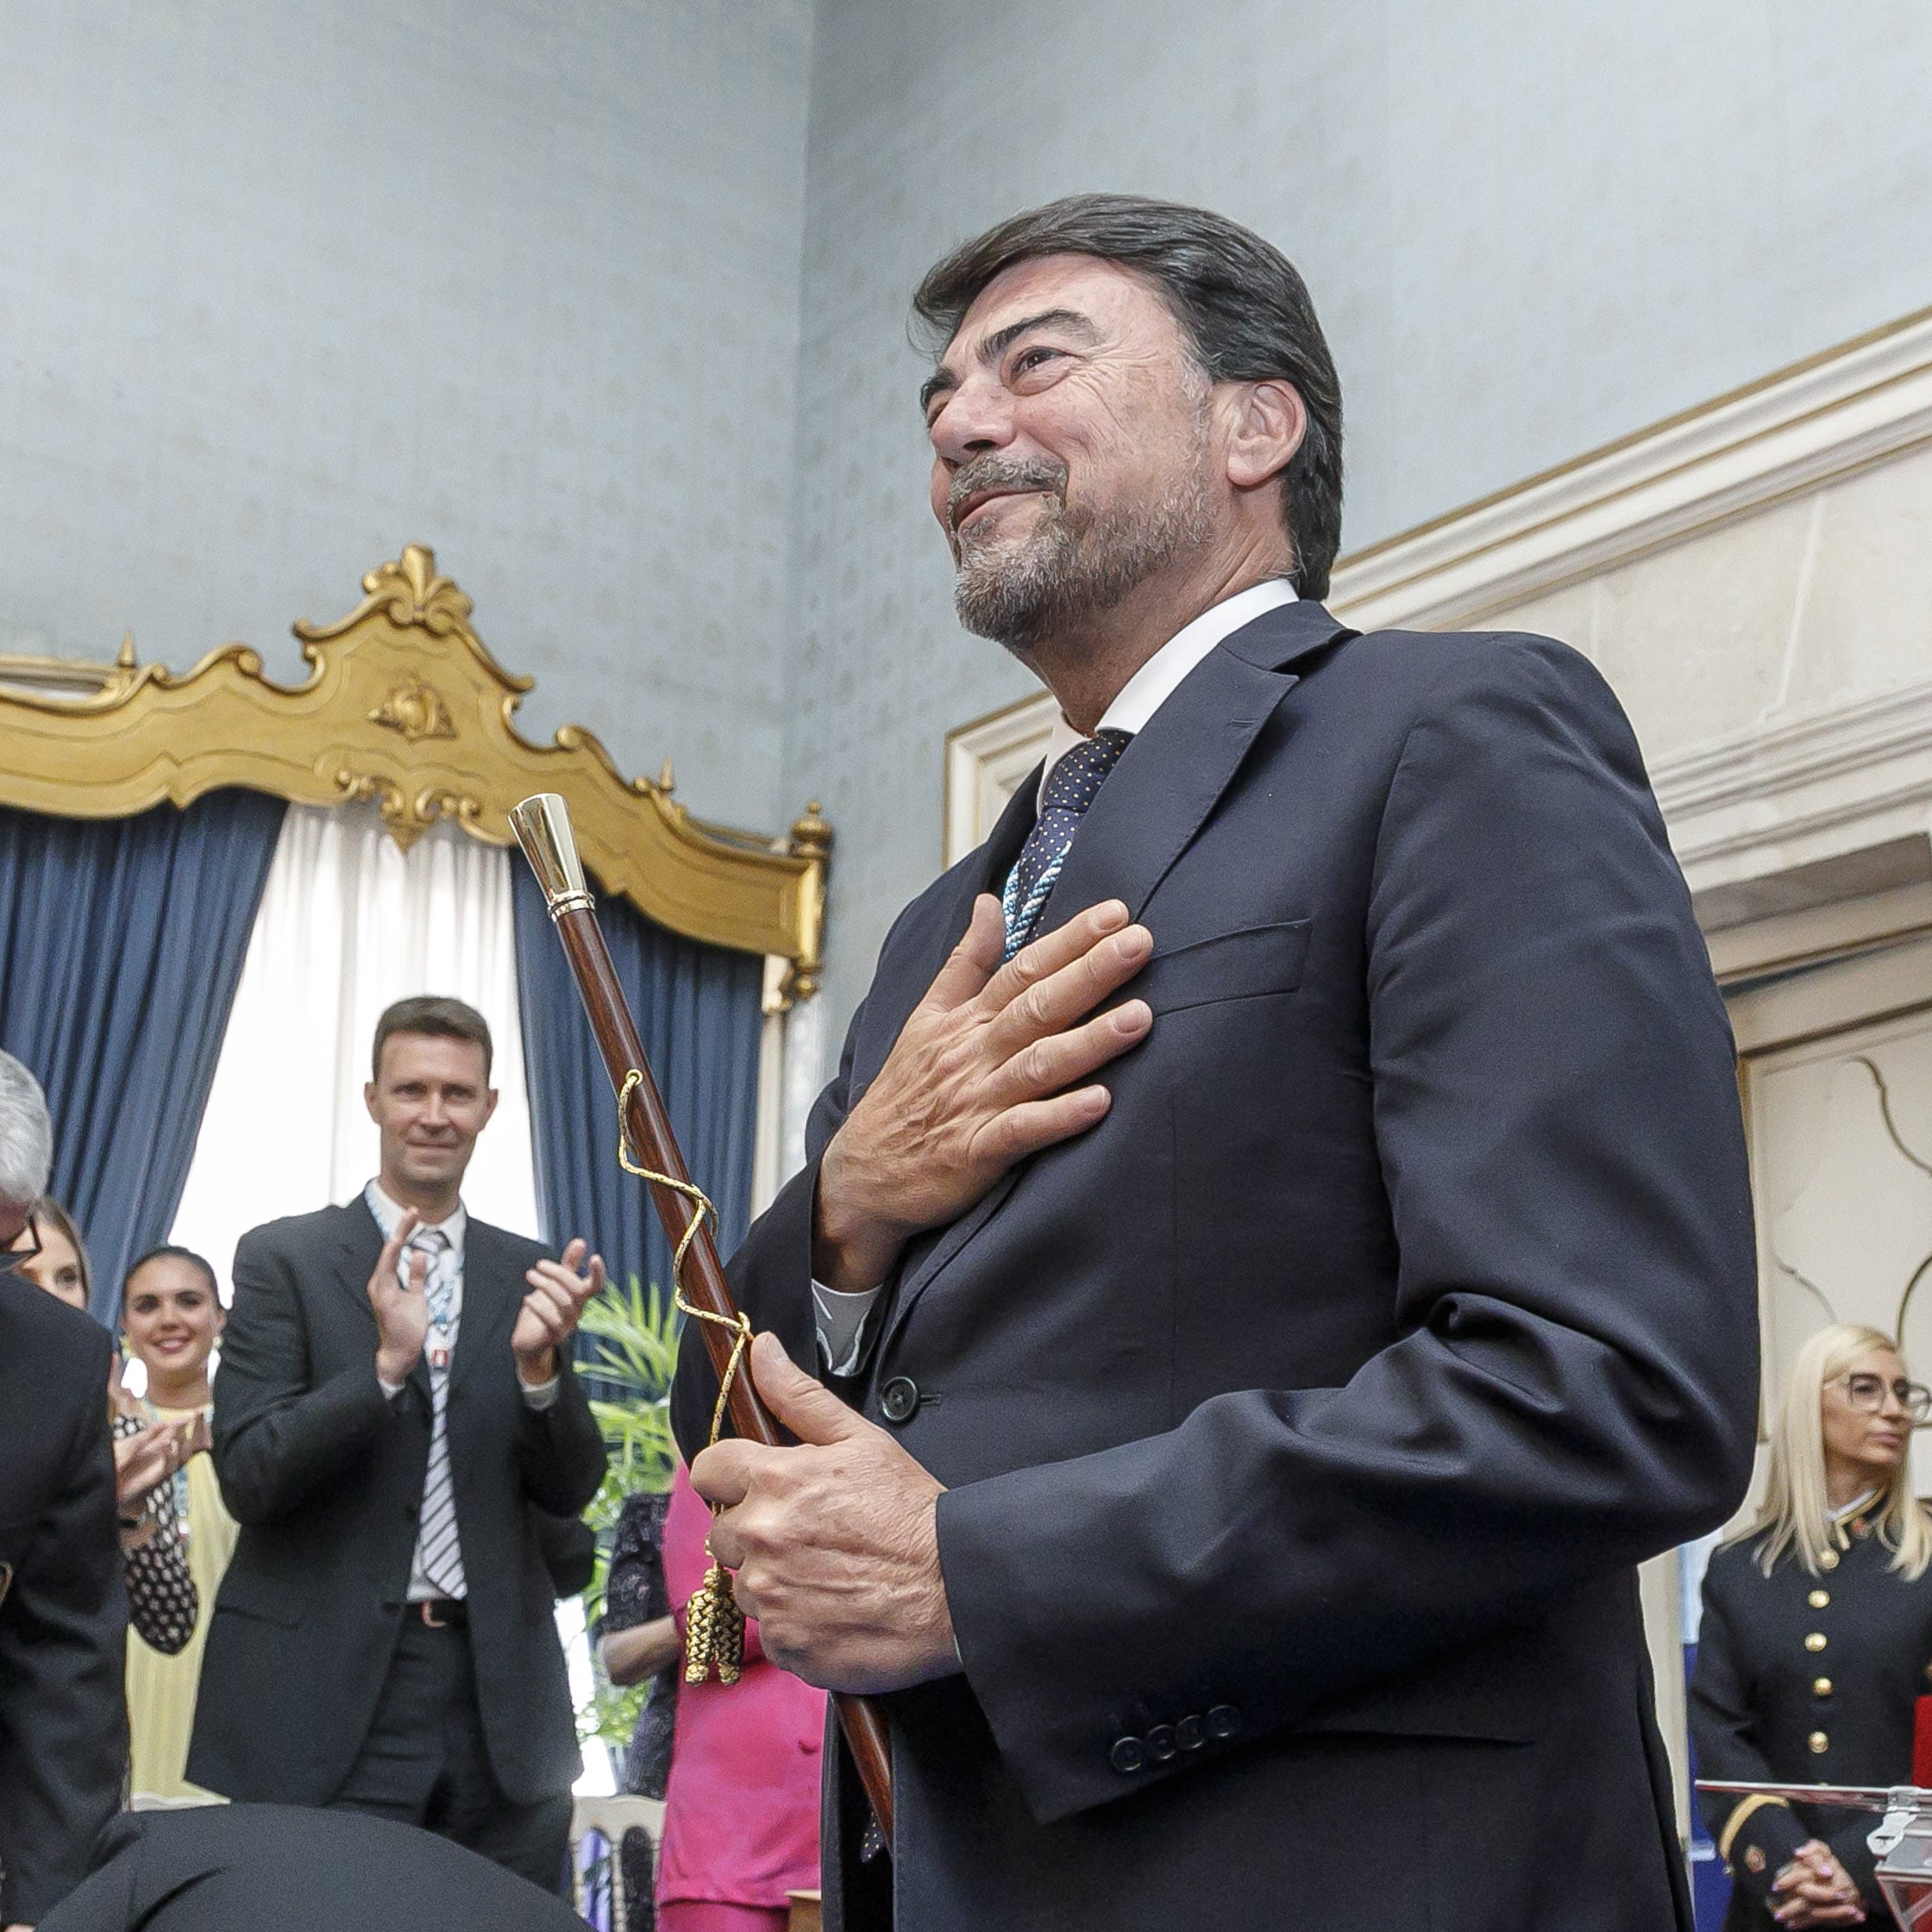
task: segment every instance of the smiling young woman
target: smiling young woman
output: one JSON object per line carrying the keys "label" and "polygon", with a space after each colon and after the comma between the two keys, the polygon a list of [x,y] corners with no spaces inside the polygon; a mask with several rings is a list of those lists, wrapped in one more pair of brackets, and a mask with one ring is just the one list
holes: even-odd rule
{"label": "smiling young woman", "polygon": [[236,1540],[237,1527],[223,1503],[207,1446],[212,1402],[209,1363],[225,1320],[212,1268],[199,1256],[184,1248],[164,1245],[139,1258],[129,1270],[122,1289],[122,1311],[128,1354],[142,1361],[148,1377],[143,1407],[150,1420],[178,1429],[185,1452],[173,1474],[174,1501],[200,1609],[192,1634],[178,1654],[164,1655],[135,1637],[129,1644],[127,1684],[132,1749],[131,1789],[136,1801],[148,1804],[205,1802],[209,1795],[186,1781],[185,1771],[209,1617]]}
{"label": "smiling young woman", "polygon": [[[1794,1360],[1772,1441],[1766,1499],[1754,1522],[1714,1553],[1705,1580],[1698,1655],[1690,1687],[1692,1732],[1702,1775],[1718,1780],[1879,1785],[1908,1782],[1912,1773],[1915,1703],[1932,1684],[1932,1525],[1911,1489],[1908,1453],[1911,1431],[1932,1414],[1932,1392],[1911,1380],[1891,1339],[1871,1328],[1839,1325],[1810,1338]],[[1778,1801],[1715,1794],[1704,1802],[1708,1822],[1735,1881],[1726,1929],[1893,1923],[1873,1881],[1862,1816],[1803,1813]]]}

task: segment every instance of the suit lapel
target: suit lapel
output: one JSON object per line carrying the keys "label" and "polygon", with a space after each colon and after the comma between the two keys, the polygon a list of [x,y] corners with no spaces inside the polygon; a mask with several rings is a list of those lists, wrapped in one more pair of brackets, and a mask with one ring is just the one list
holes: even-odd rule
{"label": "suit lapel", "polygon": [[523,1282],[505,1249],[499,1231],[473,1218],[468,1222],[465,1237],[461,1313],[451,1366],[451,1389],[468,1377],[477,1361],[508,1346],[508,1333],[522,1302]]}
{"label": "suit lapel", "polygon": [[[1034,929],[1034,938],[1056,929],[1093,904],[1119,897],[1138,918],[1159,882],[1197,835],[1238,771],[1264,725],[1299,677],[1289,667],[1353,635],[1317,603],[1301,601],[1266,613],[1215,647],[1170,695],[1124,753],[1082,819],[1061,873]],[[1030,1164],[1021,1163],[910,1263],[894,1300],[888,1337],[901,1327],[917,1297],[1000,1209]],[[1010,806],[987,849],[990,856],[1015,824],[1019,834],[994,878],[1002,879],[1032,822],[1037,770],[1014,796],[1026,807],[1023,819]],[[964,928],[973,891],[989,888],[975,879],[964,897],[948,947]]]}
{"label": "suit lapel", "polygon": [[[373,1336],[379,1332],[368,1293],[368,1284],[385,1243],[382,1232],[365,1199],[360,1196],[337,1210],[341,1217],[331,1270],[341,1289]],[[420,1359],[408,1379],[419,1389],[426,1403],[430,1393],[426,1364]]]}
{"label": "suit lapel", "polygon": [[1179,686],[1127,748],[1085,816],[1034,932],[1036,936],[1055,930],[1088,907],[1110,898],[1120,898],[1138,918],[1161,880],[1199,832],[1241,766],[1259,732],[1298,677],[1289,666],[1348,633],[1320,605],[1302,601],[1267,612],[1210,652]]}
{"label": "suit lapel", "polygon": [[[878,1044],[881,1060],[966,931],[976,897],[988,891],[997,897],[1034,821],[1039,769],[1036,766],[1017,787],[985,843],[955,869],[950,897],[940,901],[940,909],[927,919],[919,950],[899,969],[895,985],[890,990],[876,987],[867,995],[867,1035]],[[877,1068],[864,1067],[850,1098],[856,1101]]]}

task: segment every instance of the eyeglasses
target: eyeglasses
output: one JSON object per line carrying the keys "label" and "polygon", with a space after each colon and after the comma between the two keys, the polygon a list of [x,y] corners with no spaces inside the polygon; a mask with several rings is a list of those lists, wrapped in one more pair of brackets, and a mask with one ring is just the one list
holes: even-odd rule
{"label": "eyeglasses", "polygon": [[1915,1426],[1923,1423],[1932,1413],[1932,1389],[1901,1378],[1888,1384],[1880,1375],[1857,1371],[1835,1379],[1843,1388],[1851,1408],[1862,1413],[1875,1414],[1882,1410],[1888,1394],[1894,1398]]}

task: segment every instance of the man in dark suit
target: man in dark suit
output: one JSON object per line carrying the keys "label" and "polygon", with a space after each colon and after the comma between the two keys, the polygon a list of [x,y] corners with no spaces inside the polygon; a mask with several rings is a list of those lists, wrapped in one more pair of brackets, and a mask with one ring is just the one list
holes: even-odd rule
{"label": "man in dark suit", "polygon": [[460,1197],[463,1172],[494,1107],[487,1024],[461,1001],[421,997],[392,1006],[377,1029],[367,1103],[380,1131],[380,1174],[354,1202],[254,1229],[240,1242],[215,1402],[215,1457],[224,1497],[242,1527],[210,1623],[188,1769],[191,1780],[235,1799],[342,1806],[429,1827],[554,1891],[561,1881],[579,1753],[546,1557],[553,1518],[580,1512],[601,1482],[605,1453],[568,1355],[581,1307],[603,1284],[602,1262],[574,1240],[559,1263],[533,1243],[467,1216]]}
{"label": "man in dark suit", "polygon": [[[698,1457],[693,1480],[724,1511],[711,1538],[771,1655],[818,1684],[886,1694],[898,1788],[894,1858],[862,1860],[849,1770],[827,1814],[828,1923],[930,1932],[1248,1925],[1315,1931],[1644,1932],[1690,1921],[1633,1565],[1725,1518],[1747,1479],[1756,1394],[1755,1263],[1729,1036],[1697,930],[1626,720],[1584,660],[1534,637],[1354,635],[1319,605],[1339,532],[1339,395],[1301,279],[1260,238],[1206,212],[1120,198],[1081,198],[1014,218],[938,266],[916,298],[938,353],[926,390],[935,509],[954,551],[959,614],[1034,668],[1063,712],[1060,739],[982,847],[918,898],[895,925],[808,1135],[809,1164],[752,1230],[732,1272],[761,1335],[753,1372],[801,1445],[723,1444]],[[710,1379],[700,1350],[685,1349],[675,1420],[687,1451],[703,1444]],[[800,1371],[817,1349],[861,1414]]]}
{"label": "man in dark suit", "polygon": [[[0,1926],[31,1926],[84,1877],[91,1843],[117,1807],[128,1758],[122,1690],[127,1612],[116,1521],[116,1487],[106,1405],[112,1342],[98,1324],[34,1285],[0,1268]],[[33,1211],[47,1189],[52,1136],[44,1099],[34,1076],[13,1057],[0,1052],[0,1251],[34,1227]]]}

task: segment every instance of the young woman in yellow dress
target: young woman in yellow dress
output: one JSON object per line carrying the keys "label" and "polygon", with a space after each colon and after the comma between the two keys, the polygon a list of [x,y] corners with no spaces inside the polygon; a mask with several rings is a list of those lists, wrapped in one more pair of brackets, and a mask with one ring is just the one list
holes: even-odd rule
{"label": "young woman in yellow dress", "polygon": [[211,1802],[211,1795],[186,1782],[184,1773],[208,1624],[217,1590],[234,1549],[238,1527],[223,1504],[205,1440],[212,1403],[208,1364],[224,1321],[213,1270],[204,1259],[185,1249],[164,1245],[140,1258],[125,1279],[121,1312],[128,1352],[147,1368],[147,1383],[143,1405],[152,1420],[191,1427],[197,1448],[175,1476],[175,1501],[199,1606],[197,1625],[186,1646],[175,1656],[162,1655],[135,1636],[129,1639],[127,1681],[132,1753],[131,1796],[136,1807]]}

